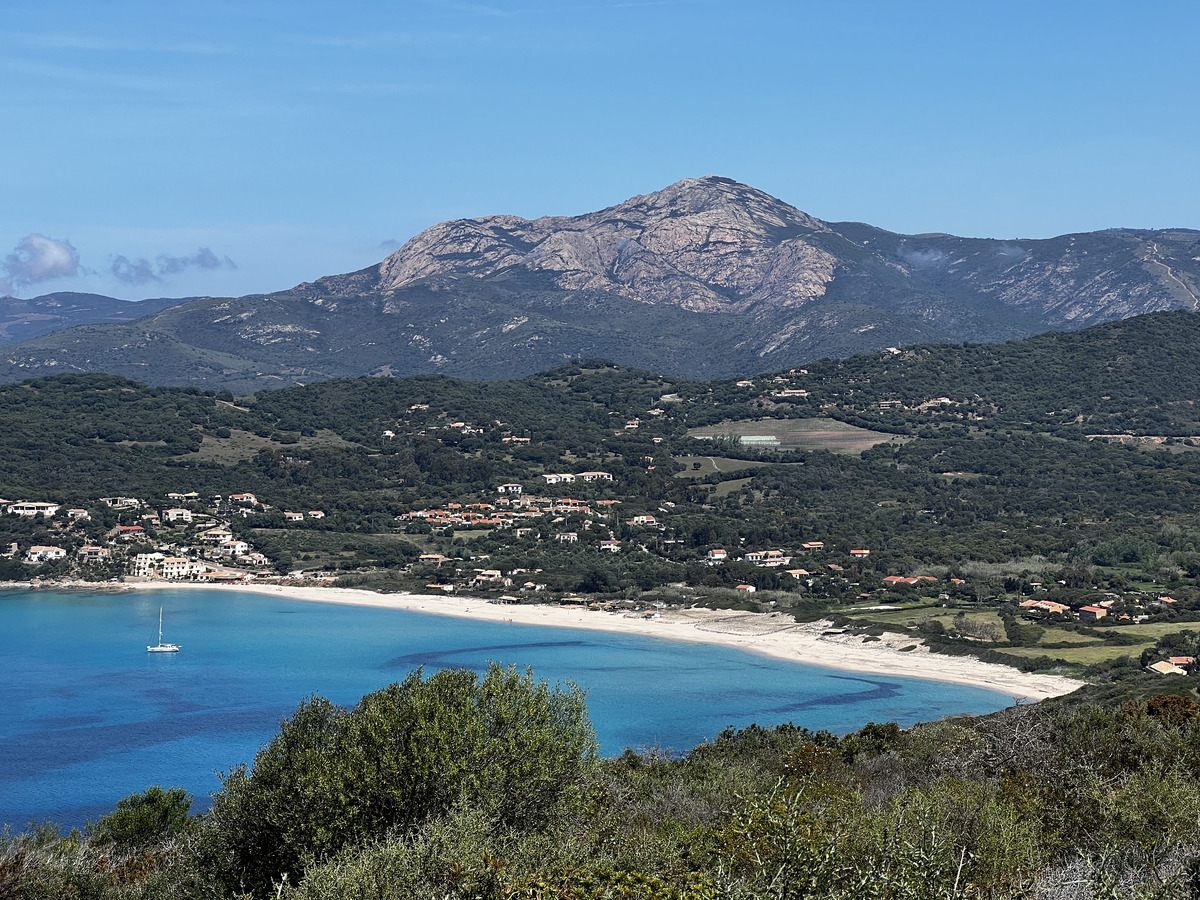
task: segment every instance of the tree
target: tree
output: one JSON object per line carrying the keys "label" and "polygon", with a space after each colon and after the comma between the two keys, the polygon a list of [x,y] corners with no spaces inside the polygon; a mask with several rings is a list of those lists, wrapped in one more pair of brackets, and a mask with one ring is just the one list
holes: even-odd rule
{"label": "tree", "polygon": [[144,850],[183,831],[188,823],[192,797],[185,789],[176,787],[165,790],[159,786],[153,786],[143,793],[135,793],[119,801],[115,810],[87,826],[87,832],[92,841],[99,844],[113,845],[124,852]]}
{"label": "tree", "polygon": [[252,770],[241,766],[225,776],[212,810],[219,875],[228,887],[264,893],[286,873],[294,879],[310,860],[323,860],[348,845],[383,836],[393,829],[412,826],[464,802],[492,817],[500,826],[533,827],[549,818],[561,802],[573,797],[596,758],[596,741],[580,688],[573,685],[560,689],[492,663],[482,677],[466,669],[442,670],[426,680],[420,669],[401,682],[365,696],[352,711],[315,696],[304,702],[271,742],[256,756]]}

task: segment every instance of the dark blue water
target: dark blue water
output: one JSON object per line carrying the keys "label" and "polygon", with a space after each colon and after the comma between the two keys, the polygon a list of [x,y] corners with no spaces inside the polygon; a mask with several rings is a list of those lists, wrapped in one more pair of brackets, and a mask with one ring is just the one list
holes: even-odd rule
{"label": "dark blue water", "polygon": [[[532,667],[538,679],[575,682],[588,691],[588,705],[604,754],[653,744],[685,751],[729,726],[788,722],[845,733],[873,720],[912,723],[957,713],[994,711],[1014,702],[1008,695],[952,684],[809,667],[719,647],[586,630],[485,623],[444,616],[297,601],[229,591],[159,591],[122,594],[0,591],[0,821],[18,828],[44,818],[75,827],[112,809],[117,799],[155,784],[187,787],[202,809],[220,784],[216,773],[250,761],[302,699],[316,692],[346,706],[419,666],[484,668],[489,660]],[[165,607],[164,639],[184,645],[179,654],[147,654],[145,646],[156,641],[159,604]]]}

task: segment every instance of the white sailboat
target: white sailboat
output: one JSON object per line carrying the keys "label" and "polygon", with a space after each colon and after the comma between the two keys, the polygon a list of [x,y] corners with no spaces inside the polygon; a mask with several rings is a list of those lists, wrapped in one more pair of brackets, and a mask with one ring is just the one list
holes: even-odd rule
{"label": "white sailboat", "polygon": [[159,636],[158,645],[147,645],[147,652],[167,653],[180,651],[180,645],[169,643],[164,643],[162,637],[162,622],[163,610],[160,605]]}

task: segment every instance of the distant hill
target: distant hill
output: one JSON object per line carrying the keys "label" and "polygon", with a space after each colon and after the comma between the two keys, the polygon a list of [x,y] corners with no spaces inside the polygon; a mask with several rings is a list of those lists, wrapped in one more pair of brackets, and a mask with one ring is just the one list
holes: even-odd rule
{"label": "distant hill", "polygon": [[448,222],[430,228],[375,266],[268,295],[195,300],[128,324],[89,325],[10,346],[0,357],[0,378],[14,380],[48,372],[107,371],[155,383],[226,387],[239,391],[362,374],[397,375],[438,372],[476,379],[516,377],[551,367],[572,358],[597,356],[672,375],[705,378],[749,374],[889,347],[933,341],[1000,341],[1055,330],[1068,330],[1148,312],[1200,307],[1200,232],[1113,230],[1038,240],[1001,240],[896,234],[862,223],[825,223],[761,191],[724,177],[690,179],[592,214],[527,220],[507,215]]}
{"label": "distant hill", "polygon": [[9,296],[0,297],[0,345],[23,341],[78,325],[132,321],[169,307],[188,302],[188,299],[157,298],[140,301],[128,301],[90,293],[58,292],[27,299],[21,299]]}

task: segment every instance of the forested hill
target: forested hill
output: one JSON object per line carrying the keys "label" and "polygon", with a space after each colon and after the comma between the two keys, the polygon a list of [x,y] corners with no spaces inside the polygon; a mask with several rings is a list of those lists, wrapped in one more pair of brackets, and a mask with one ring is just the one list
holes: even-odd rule
{"label": "forested hill", "polygon": [[1076,332],[1056,332],[1001,344],[923,345],[904,349],[900,354],[865,355],[843,360],[823,360],[808,367],[811,383],[820,386],[815,395],[837,399],[843,409],[869,410],[873,404],[899,400],[907,408],[941,396],[971,407],[991,425],[1039,425],[1051,428],[1068,427],[1090,433],[1193,435],[1200,432],[1200,351],[1200,313],[1177,311],[1130,318]]}

